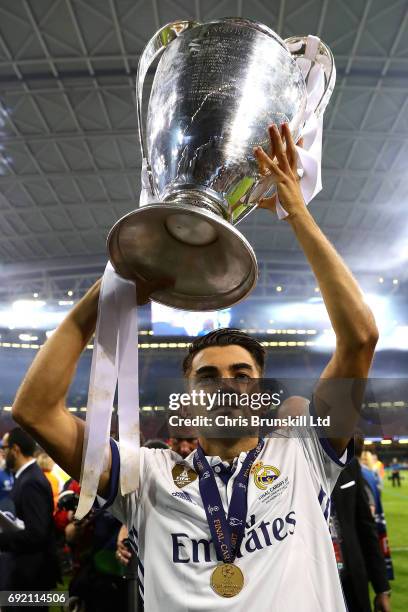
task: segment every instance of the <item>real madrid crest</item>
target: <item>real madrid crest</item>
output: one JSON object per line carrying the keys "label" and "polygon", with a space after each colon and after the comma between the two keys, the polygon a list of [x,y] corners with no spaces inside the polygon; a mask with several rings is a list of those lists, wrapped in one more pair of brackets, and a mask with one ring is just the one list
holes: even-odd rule
{"label": "real madrid crest", "polygon": [[175,484],[178,488],[182,488],[194,481],[197,477],[196,472],[187,465],[188,464],[180,463],[174,466],[172,470],[172,474],[173,480]]}
{"label": "real madrid crest", "polygon": [[266,490],[280,475],[280,470],[274,466],[268,465],[264,465],[262,461],[260,461],[253,465],[251,472],[254,476],[254,482],[256,486],[262,490]]}

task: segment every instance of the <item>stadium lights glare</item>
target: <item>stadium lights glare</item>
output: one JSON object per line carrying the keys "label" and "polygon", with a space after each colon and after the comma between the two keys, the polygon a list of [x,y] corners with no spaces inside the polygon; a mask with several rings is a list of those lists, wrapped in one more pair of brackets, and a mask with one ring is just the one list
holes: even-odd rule
{"label": "stadium lights glare", "polygon": [[379,277],[378,280],[379,283],[383,283],[384,282],[384,278],[383,277]]}
{"label": "stadium lights glare", "polygon": [[381,440],[381,445],[391,445],[393,441],[389,439],[385,439]]}
{"label": "stadium lights glare", "polygon": [[38,336],[32,336],[31,334],[25,333],[21,333],[23,334],[19,334],[19,339],[25,342],[35,341],[38,340]]}
{"label": "stadium lights glare", "polygon": [[276,290],[277,292],[281,292],[282,291],[282,287],[280,286],[276,286]]}
{"label": "stadium lights glare", "polygon": [[393,329],[388,335],[381,339],[377,348],[391,349],[406,350],[408,346],[408,326],[397,325]]}
{"label": "stadium lights glare", "polygon": [[319,293],[320,291],[319,287],[315,287],[314,290],[316,293]]}
{"label": "stadium lights glare", "polygon": [[315,341],[315,346],[324,349],[331,349],[335,348],[336,344],[336,337],[333,329],[324,329],[323,333],[318,336]]}
{"label": "stadium lights glare", "polygon": [[46,305],[46,302],[42,300],[29,300],[21,299],[13,302],[12,305],[12,309],[17,312],[23,312],[28,315],[31,310],[37,311],[42,308]]}
{"label": "stadium lights glare", "polygon": [[408,444],[408,438],[400,438],[399,440],[399,444]]}
{"label": "stadium lights glare", "polygon": [[71,290],[70,289],[67,293],[67,295],[71,297],[72,295],[73,297],[73,291]]}
{"label": "stadium lights glare", "polygon": [[373,444],[373,440],[367,439],[364,440],[364,445],[369,445]]}
{"label": "stadium lights glare", "polygon": [[59,300],[58,303],[58,305],[63,306],[73,305],[74,303],[74,301],[72,300]]}
{"label": "stadium lights glare", "polygon": [[397,285],[399,281],[397,280],[399,279],[394,278],[396,279],[392,279],[394,280],[392,281],[394,285]]}
{"label": "stadium lights glare", "polygon": [[33,292],[33,298],[38,298],[39,296],[39,294],[35,292],[34,294]]}

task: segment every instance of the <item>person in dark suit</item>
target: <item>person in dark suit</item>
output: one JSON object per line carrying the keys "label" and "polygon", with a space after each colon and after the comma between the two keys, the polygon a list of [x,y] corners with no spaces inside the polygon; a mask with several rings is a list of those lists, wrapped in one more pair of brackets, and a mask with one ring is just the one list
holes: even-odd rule
{"label": "person in dark suit", "polygon": [[[17,427],[6,434],[3,440],[3,447],[6,457],[6,465],[15,475],[15,480],[11,495],[15,508],[17,518],[24,522],[25,528],[19,531],[9,531],[0,533],[0,550],[10,553],[12,564],[7,590],[40,590],[47,591],[54,588],[59,576],[53,517],[54,502],[50,485],[34,458],[35,442],[25,431]],[[48,610],[47,606],[36,609]]]}
{"label": "person in dark suit", "polygon": [[332,494],[330,527],[343,589],[349,612],[371,612],[368,586],[370,581],[376,594],[374,602],[374,611],[379,612],[391,612],[390,590],[384,558],[380,548],[375,523],[370,509],[360,466],[357,459],[353,459],[340,475]]}

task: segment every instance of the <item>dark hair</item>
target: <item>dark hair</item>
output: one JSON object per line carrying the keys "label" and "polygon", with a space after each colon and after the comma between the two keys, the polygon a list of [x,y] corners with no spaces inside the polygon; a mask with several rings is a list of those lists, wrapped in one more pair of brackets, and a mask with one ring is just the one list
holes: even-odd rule
{"label": "dark hair", "polygon": [[250,336],[238,329],[230,328],[221,328],[210,332],[206,335],[195,338],[191,344],[188,353],[185,357],[182,364],[184,376],[188,374],[191,368],[192,362],[195,355],[206,348],[214,346],[222,346],[237,345],[242,347],[248,351],[252,356],[262,372],[263,372],[265,361],[265,349],[259,342]]}
{"label": "dark hair", "polygon": [[19,446],[22,454],[26,457],[33,456],[36,448],[36,444],[33,438],[29,434],[19,427],[16,427],[10,431],[7,443],[9,448],[15,444]]}
{"label": "dark hair", "polygon": [[157,439],[151,439],[146,442],[143,446],[147,448],[154,449],[169,449],[169,446],[163,440]]}

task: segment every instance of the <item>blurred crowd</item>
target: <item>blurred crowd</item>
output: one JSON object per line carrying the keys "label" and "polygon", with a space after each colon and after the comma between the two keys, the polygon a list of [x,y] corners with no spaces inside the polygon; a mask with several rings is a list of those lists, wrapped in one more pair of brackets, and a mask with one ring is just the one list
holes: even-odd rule
{"label": "blurred crowd", "polygon": [[[0,590],[51,590],[57,588],[69,590],[69,609],[74,612],[100,612],[131,609],[131,598],[137,596],[136,574],[129,574],[128,562],[131,557],[132,547],[126,529],[108,512],[103,510],[97,500],[91,512],[82,520],[75,520],[75,512],[79,501],[80,485],[61,470],[44,451],[38,448],[30,436],[20,428],[16,428],[4,435],[0,449]],[[171,448],[184,458],[196,448],[196,439],[169,439],[167,443],[161,440],[149,440],[143,445],[153,448]]]}
{"label": "blurred crowd", "polygon": [[[78,612],[98,612],[135,609],[135,600],[138,596],[136,549],[132,541],[132,534],[96,502],[91,512],[81,521],[74,518],[79,499],[80,485],[61,470],[44,451],[37,448],[31,437],[20,428],[15,428],[4,435],[0,449],[0,590],[69,590],[69,609]],[[355,441],[356,457],[342,472],[331,499],[329,524],[338,568],[349,611],[368,612],[373,609],[369,597],[369,582],[375,593],[374,609],[385,612],[391,611],[390,596],[390,582],[394,577],[381,496],[384,479],[388,473],[393,486],[403,486],[401,467],[395,458],[389,466],[385,466],[376,455],[364,449],[363,439],[357,435]],[[166,441],[160,439],[147,441],[144,445],[151,448],[170,448],[185,459],[196,447],[196,438],[170,439]]]}

